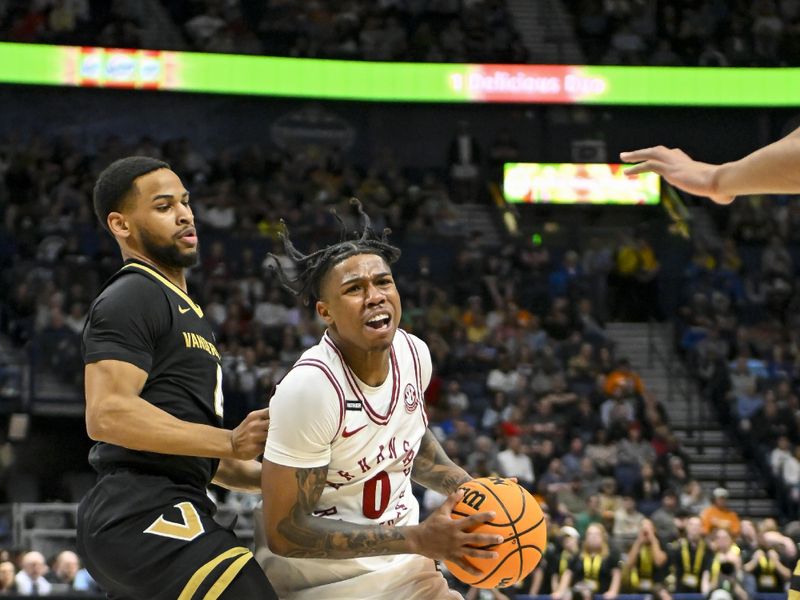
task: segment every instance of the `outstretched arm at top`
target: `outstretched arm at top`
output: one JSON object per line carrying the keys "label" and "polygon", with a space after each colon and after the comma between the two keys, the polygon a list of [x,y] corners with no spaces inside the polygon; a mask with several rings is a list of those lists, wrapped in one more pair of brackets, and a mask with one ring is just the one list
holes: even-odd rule
{"label": "outstretched arm at top", "polygon": [[268,408],[251,412],[239,426],[233,431],[212,426],[184,421],[173,416],[140,397],[148,375],[145,371],[127,362],[116,360],[102,360],[85,366],[86,418],[87,433],[91,439],[105,442],[136,450],[195,457],[253,459],[263,450],[269,422]]}
{"label": "outstretched arm at top", "polygon": [[789,194],[800,193],[800,127],[787,136],[736,161],[717,165],[695,161],[680,149],[669,149],[662,146],[621,153],[622,161],[638,164],[625,171],[629,174],[656,172],[671,184],[689,193],[709,197],[718,204],[729,204],[737,195],[754,194]]}

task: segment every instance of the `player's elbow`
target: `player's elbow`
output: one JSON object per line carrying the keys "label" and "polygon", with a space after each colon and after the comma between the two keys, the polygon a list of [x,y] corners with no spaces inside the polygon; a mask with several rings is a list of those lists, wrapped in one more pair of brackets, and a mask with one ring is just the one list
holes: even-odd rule
{"label": "player's elbow", "polygon": [[88,437],[94,441],[99,441],[108,442],[111,435],[114,429],[114,418],[110,411],[105,408],[99,403],[93,402],[87,397],[87,403],[85,417],[86,428]]}
{"label": "player's elbow", "polygon": [[292,550],[291,545],[285,537],[274,531],[267,531],[266,539],[270,552],[278,556],[285,557],[289,557]]}

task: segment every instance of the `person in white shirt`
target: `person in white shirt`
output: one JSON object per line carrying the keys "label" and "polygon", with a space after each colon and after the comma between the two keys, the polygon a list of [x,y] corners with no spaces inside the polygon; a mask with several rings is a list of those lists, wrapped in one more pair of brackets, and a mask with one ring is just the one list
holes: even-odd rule
{"label": "person in white shirt", "polygon": [[501,351],[499,357],[497,366],[490,371],[487,377],[486,387],[491,392],[503,392],[508,395],[519,391],[524,380],[519,372],[515,368],[507,351]]}
{"label": "person in white shirt", "polygon": [[[492,558],[498,555],[489,548],[503,539],[495,534],[468,533],[494,516],[486,511],[460,519],[451,519],[452,510],[464,494],[458,488],[472,478],[448,458],[428,426],[422,397],[431,377],[432,365],[427,344],[398,328],[402,307],[390,268],[400,251],[372,231],[369,219],[356,201],[364,224],[361,238],[337,243],[305,256],[284,236],[287,253],[299,266],[297,278],[289,279],[277,265],[278,278],[287,289],[316,299],[315,310],[328,327],[320,343],[305,352],[278,386],[270,403],[270,427],[262,465],[263,511],[257,511],[256,556],[283,600],[308,600],[320,598],[434,600],[459,598],[435,567],[434,559],[447,559],[478,575],[468,557]],[[421,525],[418,521],[419,507],[410,487],[412,481],[448,497]]]}
{"label": "person in white shirt", "polygon": [[507,445],[506,449],[498,453],[497,458],[499,473],[505,477],[515,477],[522,486],[532,490],[535,477],[531,457],[527,454],[519,436],[510,436],[507,441]]}
{"label": "person in white shirt", "polygon": [[39,552],[33,551],[25,554],[22,559],[21,566],[21,570],[16,574],[15,578],[18,594],[24,596],[45,596],[50,595],[52,588],[52,584],[46,580],[44,576],[48,569],[44,556]]}
{"label": "person in white shirt", "polygon": [[778,477],[783,477],[783,468],[787,460],[791,459],[793,455],[791,442],[785,434],[778,437],[778,438],[776,447],[770,452],[770,464],[773,474]]}

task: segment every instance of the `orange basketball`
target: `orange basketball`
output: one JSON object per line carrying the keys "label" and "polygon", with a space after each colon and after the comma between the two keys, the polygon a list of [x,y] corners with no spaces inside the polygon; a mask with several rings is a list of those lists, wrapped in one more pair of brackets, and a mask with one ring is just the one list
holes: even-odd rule
{"label": "orange basketball", "polygon": [[531,494],[512,480],[493,477],[476,479],[459,486],[466,493],[451,513],[453,519],[468,517],[476,513],[490,511],[495,513],[495,520],[479,525],[473,532],[497,534],[502,535],[504,539],[502,543],[484,548],[497,552],[499,556],[494,560],[469,557],[464,559],[482,572],[476,577],[450,561],[445,561],[447,568],[461,581],[469,585],[482,588],[508,587],[525,578],[539,563],[547,543],[547,528],[541,508]]}

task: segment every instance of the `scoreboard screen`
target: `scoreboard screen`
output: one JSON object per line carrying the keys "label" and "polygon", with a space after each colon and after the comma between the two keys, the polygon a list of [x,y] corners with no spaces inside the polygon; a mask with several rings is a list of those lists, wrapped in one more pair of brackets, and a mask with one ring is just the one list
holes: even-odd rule
{"label": "scoreboard screen", "polygon": [[505,163],[504,168],[503,190],[506,201],[516,203],[598,204],[643,205],[657,205],[660,200],[660,177],[654,172],[631,176],[623,174],[627,165],[621,164],[585,163]]}

